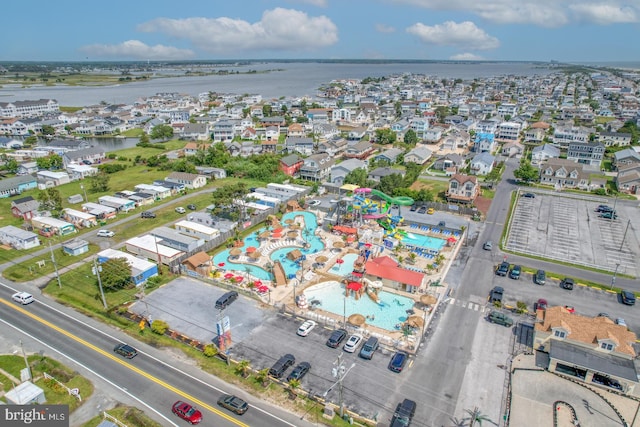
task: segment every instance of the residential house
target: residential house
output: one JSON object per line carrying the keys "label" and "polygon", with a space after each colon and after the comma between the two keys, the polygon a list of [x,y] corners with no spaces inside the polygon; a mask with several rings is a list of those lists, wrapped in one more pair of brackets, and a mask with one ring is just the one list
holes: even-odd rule
{"label": "residential house", "polygon": [[73,224],[59,219],[46,216],[34,216],[31,220],[31,225],[36,229],[41,231],[45,233],[51,233],[50,235],[55,234],[61,236],[77,232],[76,228]]}
{"label": "residential house", "polygon": [[0,227],[0,243],[10,246],[15,249],[20,250],[24,250],[39,246],[41,244],[38,235],[32,232],[11,225]]}
{"label": "residential house", "polygon": [[524,143],[532,143],[536,144],[542,142],[546,133],[546,129],[538,128],[531,127],[525,131],[524,138]]}
{"label": "residential house", "polygon": [[83,164],[69,164],[66,166],[66,170],[70,177],[71,181],[75,181],[84,179],[89,176],[93,176],[98,174],[99,170],[97,168]]}
{"label": "residential house", "polygon": [[187,188],[191,189],[195,189],[200,188],[205,186],[207,182],[206,176],[202,175],[183,172],[173,172],[165,178],[166,181],[176,183],[183,184]]}
{"label": "residential house", "polygon": [[183,152],[186,157],[195,155],[200,151],[207,151],[210,146],[210,144],[206,144],[201,142],[189,142],[183,147]]}
{"label": "residential house", "polygon": [[260,142],[261,151],[259,152],[264,153],[277,153],[278,149],[278,140],[276,139],[273,139],[269,140],[265,140]]}
{"label": "residential house", "polygon": [[31,196],[27,196],[22,198],[16,199],[11,202],[11,212],[14,217],[22,219],[26,221],[30,221],[33,217],[38,215],[40,203]]}
{"label": "residential house", "polygon": [[448,202],[468,204],[472,204],[480,193],[480,186],[477,178],[478,177],[455,173],[449,180],[449,185],[445,195]]}
{"label": "residential house", "polygon": [[38,171],[36,176],[38,183],[38,188],[42,189],[56,187],[61,185],[66,184],[71,182],[69,174],[66,172]]}
{"label": "residential house", "polygon": [[589,141],[590,130],[586,128],[581,127],[569,126],[559,126],[554,129],[554,133],[552,138],[554,145],[564,148],[568,147],[570,143],[579,142],[585,143]]}
{"label": "residential house", "polygon": [[443,127],[439,126],[435,126],[433,127],[428,129],[424,131],[423,138],[424,141],[428,143],[437,143],[441,139],[443,135],[445,130]]}
{"label": "residential house", "polygon": [[303,137],[305,136],[305,132],[303,126],[299,123],[293,123],[288,126],[287,131],[287,136],[296,137]]}
{"label": "residential house", "polygon": [[329,119],[330,110],[321,108],[312,108],[308,109],[306,115],[310,122],[317,123],[321,122],[328,123]]}
{"label": "residential house", "polygon": [[313,133],[317,138],[322,139],[331,139],[339,137],[341,133],[337,126],[331,123],[317,123],[313,122]]}
{"label": "residential house", "polygon": [[546,310],[537,310],[534,326],[533,347],[536,351],[546,353],[548,364],[545,368],[549,371],[559,373],[578,381],[582,381],[590,386],[632,394],[638,382],[639,374],[636,368],[635,360],[637,356],[634,346],[637,338],[635,333],[625,326],[616,324],[606,316],[589,317],[570,312],[564,306],[546,307]]}
{"label": "residential house", "polygon": [[470,170],[472,174],[477,175],[486,175],[490,173],[493,169],[495,161],[495,157],[488,152],[481,152],[473,157],[470,163]]}
{"label": "residential house", "polygon": [[531,161],[532,165],[540,164],[551,158],[559,158],[560,156],[561,150],[557,147],[551,144],[545,144],[543,145],[537,146],[532,149],[532,157]]}
{"label": "residential house", "polygon": [[[130,276],[133,283],[137,286],[144,284],[149,278],[158,275],[158,265],[155,263],[126,252],[109,248],[102,251],[97,254],[97,261],[101,264],[111,259],[118,258],[124,258],[129,266],[130,270]],[[153,257],[153,255],[149,258],[152,259],[157,260],[158,256]]]}
{"label": "residential house", "polygon": [[614,153],[613,165],[612,165],[614,169],[619,169],[624,166],[631,165],[640,164],[640,153],[633,148],[629,148],[618,151]]}
{"label": "residential house", "polygon": [[80,164],[82,163],[87,164],[93,164],[100,163],[106,159],[106,152],[103,148],[95,146],[84,148],[72,151],[68,151],[64,153],[63,157],[63,161],[65,165],[73,163]]}
{"label": "residential house", "polygon": [[507,142],[518,141],[520,133],[521,128],[521,124],[511,121],[509,122],[503,122],[498,125],[496,133],[495,138],[503,142]]}
{"label": "residential house", "polygon": [[348,144],[346,139],[342,138],[337,138],[339,139],[335,139],[319,142],[317,146],[316,152],[320,153],[324,152],[328,154],[333,157],[337,157],[341,156],[346,149]]}
{"label": "residential house", "polygon": [[353,145],[348,146],[344,153],[344,157],[349,158],[353,158],[363,160],[370,156],[375,150],[374,145],[368,141],[361,141]]}
{"label": "residential house", "polygon": [[331,175],[330,182],[338,186],[343,186],[345,177],[351,172],[356,169],[367,169],[368,163],[358,159],[354,158],[352,159],[348,159],[340,163],[334,164],[331,169]]}
{"label": "residential house", "polygon": [[287,137],[285,140],[285,148],[288,153],[298,153],[302,155],[312,155],[315,151],[315,144],[313,139],[308,137]]}
{"label": "residential house", "polygon": [[589,173],[583,172],[583,165],[567,159],[551,158],[545,162],[541,167],[541,184],[549,185],[559,190],[563,188],[577,188],[585,190],[589,188]]}
{"label": "residential house", "polygon": [[355,140],[361,140],[366,134],[367,128],[363,126],[361,127],[355,127],[348,130],[347,135],[347,139],[352,141]]}
{"label": "residential house", "polygon": [[326,153],[320,153],[309,156],[305,159],[303,164],[299,171],[299,175],[300,179],[303,179],[316,182],[320,182],[329,178],[331,172],[331,168],[335,163],[335,159]]}
{"label": "residential house", "polygon": [[265,140],[270,141],[279,141],[280,131],[280,127],[276,126],[268,126],[265,128],[264,138]]}
{"label": "residential house", "polygon": [[188,253],[190,253],[196,250],[205,243],[204,239],[199,238],[196,236],[190,236],[181,233],[175,229],[163,226],[156,228],[148,233],[155,237],[161,239],[162,245],[181,251]]}
{"label": "residential house", "polygon": [[24,175],[28,175],[37,173],[39,169],[37,163],[38,162],[26,162],[18,165],[17,174],[19,176]]}
{"label": "residential house", "polygon": [[184,123],[184,125],[181,137],[184,139],[202,141],[207,141],[210,137],[209,125],[206,123]]}
{"label": "residential house", "polygon": [[589,166],[593,169],[597,169],[599,170],[602,163],[605,151],[605,146],[598,142],[573,142],[568,145],[567,159]]}
{"label": "residential house", "polygon": [[188,275],[198,276],[209,277],[214,268],[211,256],[205,252],[201,251],[196,253],[182,262],[183,271]]}
{"label": "residential house", "polygon": [[397,290],[413,293],[417,292],[417,290],[426,286],[426,274],[403,268],[393,258],[386,256],[380,256],[382,257],[372,258],[365,263],[365,277],[370,280],[375,281],[381,281],[384,286]]}
{"label": "residential house", "polygon": [[606,147],[610,147],[614,146],[618,147],[629,146],[631,143],[632,135],[629,133],[607,132],[601,132],[596,135],[596,141],[600,142]]}
{"label": "residential house", "polygon": [[258,139],[258,134],[256,130],[252,127],[247,127],[242,131],[240,135],[241,139],[245,140],[254,141]]}
{"label": "residential house", "polygon": [[265,117],[261,118],[261,123],[263,127],[267,127],[274,126],[278,128],[286,126],[286,122],[284,117],[280,116],[272,116],[268,117]]}
{"label": "residential house", "polygon": [[498,122],[494,120],[480,120],[476,125],[476,132],[480,134],[495,134],[497,130],[498,126]]}
{"label": "residential house", "polygon": [[232,120],[224,119],[218,121],[213,124],[212,134],[211,137],[213,141],[228,141],[232,140],[235,136],[235,128],[236,122]]}
{"label": "residential house", "polygon": [[89,251],[89,242],[83,239],[76,238],[65,242],[61,243],[61,248],[64,254],[72,256],[78,256]]}
{"label": "residential house", "polygon": [[520,142],[516,141],[511,141],[513,142],[508,142],[503,145],[500,151],[503,156],[512,157],[517,155],[521,155],[524,151],[524,146]]}
{"label": "residential house", "polygon": [[456,130],[448,134],[442,139],[442,143],[441,148],[444,150],[449,150],[454,151],[460,148],[467,148],[471,142],[470,135],[467,131],[460,130]]}
{"label": "residential house", "polygon": [[[5,149],[18,149],[23,148],[23,141],[3,136],[0,136],[0,148]],[[7,133],[2,131],[0,127],[0,134]]]}
{"label": "residential house", "polygon": [[405,163],[409,162],[418,164],[423,165],[430,159],[432,155],[432,151],[426,147],[422,146],[418,146],[407,152],[404,156],[404,161]]}
{"label": "residential house", "polygon": [[399,157],[403,154],[404,150],[396,148],[390,148],[379,154],[375,156],[375,161],[385,161],[391,164],[395,164]]}
{"label": "residential house", "polygon": [[616,187],[619,191],[634,195],[640,195],[640,163],[634,163],[622,165],[618,168],[618,172],[615,178]]}
{"label": "residential house", "polygon": [[455,173],[465,165],[465,159],[461,155],[454,153],[448,153],[450,154],[443,155],[437,158],[433,163],[431,167],[436,170],[449,171],[451,175]]}
{"label": "residential house", "polygon": [[227,177],[225,169],[202,166],[196,166],[195,168],[199,175],[203,175],[212,179],[222,179]]}
{"label": "residential house", "polygon": [[296,154],[291,154],[280,159],[278,169],[284,173],[289,176],[293,176],[297,175],[300,169],[303,165],[304,161],[301,157]]}
{"label": "residential house", "polygon": [[407,174],[405,170],[390,168],[392,167],[379,167],[371,171],[370,171],[367,177],[368,179],[379,183],[381,178],[395,174],[399,175],[403,177]]}
{"label": "residential house", "polygon": [[474,144],[471,151],[478,153],[482,153],[486,152],[490,153],[494,151],[495,147],[495,135],[492,133],[482,133],[478,132],[475,136]]}

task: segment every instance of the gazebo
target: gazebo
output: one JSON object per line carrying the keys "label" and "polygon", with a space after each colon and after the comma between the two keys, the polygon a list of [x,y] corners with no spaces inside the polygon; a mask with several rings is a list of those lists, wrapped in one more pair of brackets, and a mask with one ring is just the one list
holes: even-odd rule
{"label": "gazebo", "polygon": [[296,261],[297,261],[303,257],[303,255],[301,251],[297,249],[295,249],[291,251],[286,255],[287,259],[288,259],[295,262]]}

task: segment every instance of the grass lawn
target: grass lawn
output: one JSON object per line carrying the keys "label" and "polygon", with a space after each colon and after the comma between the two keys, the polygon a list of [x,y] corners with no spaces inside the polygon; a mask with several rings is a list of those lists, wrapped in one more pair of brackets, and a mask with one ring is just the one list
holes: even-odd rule
{"label": "grass lawn", "polygon": [[449,185],[448,181],[419,178],[410,188],[411,189],[417,191],[425,189],[433,193],[435,200],[433,201],[441,202],[445,202],[444,195]]}
{"label": "grass lawn", "polygon": [[[136,408],[127,406],[121,406],[119,405],[114,408],[106,411],[104,411],[122,423],[127,426],[144,427],[162,427],[162,425],[154,421],[150,418],[142,411]],[[95,417],[83,425],[83,427],[97,427],[106,418],[102,415],[100,415]]]}

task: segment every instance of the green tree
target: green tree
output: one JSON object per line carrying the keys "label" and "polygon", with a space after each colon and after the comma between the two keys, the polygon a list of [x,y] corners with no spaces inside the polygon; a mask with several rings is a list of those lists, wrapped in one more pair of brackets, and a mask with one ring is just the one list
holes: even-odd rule
{"label": "green tree", "polygon": [[53,126],[49,125],[42,125],[42,134],[45,135],[54,135],[55,133],[55,129]]}
{"label": "green tree", "polygon": [[99,265],[100,271],[100,278],[105,289],[115,290],[125,288],[132,284],[131,269],[126,258],[122,257],[123,258],[111,258]]}
{"label": "green tree", "polygon": [[15,158],[11,157],[6,160],[3,169],[11,173],[16,173],[18,169],[19,165]]}
{"label": "green tree", "polygon": [[150,135],[151,139],[170,139],[173,135],[173,129],[170,125],[162,124],[153,127]]}
{"label": "green tree", "polygon": [[272,112],[272,106],[268,104],[266,104],[262,106],[262,108],[263,116],[267,117],[271,116]]}
{"label": "green tree", "polygon": [[145,147],[149,145],[150,144],[150,140],[149,137],[145,131],[141,136],[140,135],[139,141],[136,145],[138,146]]}
{"label": "green tree", "polygon": [[523,161],[518,169],[514,170],[514,177],[525,182],[531,182],[539,180],[539,170],[531,165],[530,161]]}
{"label": "green tree", "polygon": [[481,413],[479,408],[477,407],[476,407],[472,410],[466,410],[466,411],[469,415],[469,427],[475,427],[477,423],[478,426],[482,426],[483,421],[487,421],[497,425],[497,424],[490,420],[490,418],[486,416]]}
{"label": "green tree", "polygon": [[212,201],[215,206],[213,213],[217,215],[224,213],[226,213],[228,217],[235,221],[244,218],[246,214],[245,210],[246,208],[244,201],[248,190],[245,182],[239,182],[232,184],[228,184],[220,187],[212,193]]}
{"label": "green tree", "polygon": [[42,209],[47,210],[51,212],[53,216],[58,217],[62,209],[62,198],[59,191],[55,188],[47,188],[47,189],[39,191],[37,198],[39,202]]}
{"label": "green tree", "polygon": [[389,175],[381,177],[377,189],[382,192],[391,195],[395,195],[396,189],[403,188],[404,180],[401,174],[394,173]]}
{"label": "green tree", "polygon": [[367,187],[368,182],[367,178],[368,174],[366,170],[362,168],[356,168],[347,174],[344,179],[344,183],[347,184],[357,185],[360,187]]}
{"label": "green tree", "polygon": [[36,136],[32,135],[28,137],[23,141],[25,146],[29,147],[37,144],[38,140],[38,139]]}
{"label": "green tree", "polygon": [[89,182],[89,191],[92,193],[98,193],[105,192],[109,191],[109,186],[110,176],[103,172],[99,172],[101,173],[88,177],[87,179]]}
{"label": "green tree", "polygon": [[52,170],[61,169],[63,165],[63,161],[62,157],[56,154],[52,154],[45,157],[40,157],[36,159],[36,163],[39,169],[44,170]]}
{"label": "green tree", "polygon": [[375,138],[377,143],[385,145],[388,144],[392,144],[396,142],[397,136],[395,132],[388,128],[381,129],[375,129]]}
{"label": "green tree", "polygon": [[412,146],[416,145],[417,144],[419,140],[416,133],[413,129],[408,129],[404,136],[404,140],[405,144]]}

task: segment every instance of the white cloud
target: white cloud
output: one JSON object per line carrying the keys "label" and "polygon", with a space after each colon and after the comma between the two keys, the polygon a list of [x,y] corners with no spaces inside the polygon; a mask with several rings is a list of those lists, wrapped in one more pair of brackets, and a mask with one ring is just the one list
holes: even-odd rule
{"label": "white cloud", "polygon": [[178,60],[189,59],[195,57],[195,53],[190,50],[161,45],[149,46],[138,40],[129,40],[122,43],[114,45],[95,44],[81,47],[80,51],[92,57],[127,58],[150,60]]}
{"label": "white cloud", "polygon": [[395,28],[391,26],[389,26],[385,24],[376,24],[375,27],[376,31],[382,33],[391,33],[395,32]]}
{"label": "white cloud", "polygon": [[499,47],[500,43],[498,39],[489,35],[483,30],[477,27],[473,22],[467,21],[459,23],[448,21],[434,26],[428,26],[421,23],[417,23],[407,28],[407,32],[414,35],[425,44],[432,44],[446,46],[453,46],[467,49],[480,50],[493,49]]}
{"label": "white cloud", "polygon": [[327,16],[309,17],[306,13],[290,9],[278,8],[264,12],[260,21],[255,23],[225,17],[215,18],[191,18],[179,19],[159,18],[139,25],[138,30],[146,32],[161,32],[176,38],[187,39],[202,50],[213,53],[227,53],[237,54],[243,51],[259,51],[264,50],[287,51],[296,51],[311,50],[332,45],[338,41],[338,31],[336,26]]}
{"label": "white cloud", "polygon": [[453,55],[448,59],[453,60],[472,61],[483,60],[484,58],[480,56],[470,53],[462,53],[460,54]]}
{"label": "white cloud", "polygon": [[579,18],[585,21],[592,22],[597,24],[604,25],[619,23],[634,23],[639,21],[639,12],[635,9],[629,6],[621,6],[613,4],[597,4],[591,3],[589,4],[579,4],[571,5],[570,8],[575,14]]}

